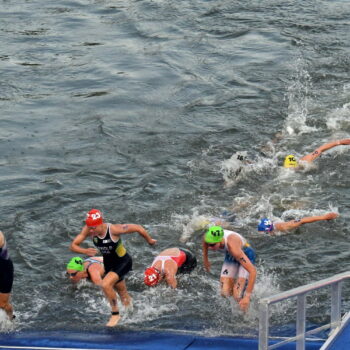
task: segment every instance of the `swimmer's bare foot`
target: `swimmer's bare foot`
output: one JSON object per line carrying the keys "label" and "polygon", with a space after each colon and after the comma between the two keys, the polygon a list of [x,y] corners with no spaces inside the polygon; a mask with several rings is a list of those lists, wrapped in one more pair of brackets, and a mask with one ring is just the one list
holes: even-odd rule
{"label": "swimmer's bare foot", "polygon": [[121,315],[120,317],[119,312],[112,312],[112,317],[111,315],[110,319],[106,325],[108,327],[113,327],[117,325],[121,318]]}

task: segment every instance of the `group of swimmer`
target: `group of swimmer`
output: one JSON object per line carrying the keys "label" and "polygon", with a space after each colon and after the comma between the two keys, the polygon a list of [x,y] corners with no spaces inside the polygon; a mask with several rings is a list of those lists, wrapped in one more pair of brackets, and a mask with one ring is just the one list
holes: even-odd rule
{"label": "group of swimmer", "polygon": [[[75,256],[68,263],[66,267],[67,276],[74,284],[83,279],[88,279],[96,285],[101,287],[111,308],[111,314],[106,326],[113,327],[117,325],[121,318],[118,305],[118,295],[125,309],[132,308],[132,299],[128,292],[125,281],[125,277],[132,269],[132,258],[128,253],[120,237],[125,234],[138,233],[151,247],[157,243],[143,226],[135,224],[113,224],[105,222],[102,212],[97,209],[92,209],[87,213],[84,227],[70,244],[70,250],[86,257]],[[230,229],[226,229],[223,222],[214,220],[206,227],[202,241],[203,263],[206,270],[210,272],[209,251],[222,251],[225,256],[220,276],[221,288],[221,294],[226,297],[234,297],[242,311],[248,311],[251,295],[253,291],[257,273],[255,265],[256,255],[254,250],[242,235]],[[180,273],[191,273],[197,265],[197,260],[194,254],[185,248],[171,247],[160,252],[155,258],[150,266],[144,270],[144,283],[148,286],[153,287],[163,280],[172,288],[177,288],[177,282],[176,275]],[[5,237],[0,230],[0,306],[7,314],[10,320],[14,318],[12,305],[10,301],[13,279],[13,265],[8,253]],[[307,217],[285,222],[273,222],[267,218],[261,219],[258,225],[258,231],[273,235],[277,231],[283,231],[288,232],[304,224],[324,220],[331,220],[337,217],[337,213],[331,212],[323,215]],[[287,156],[284,162],[285,167],[295,169],[304,165],[303,163],[311,162],[321,155],[324,151],[339,145],[350,145],[350,139],[344,139],[328,143],[318,148],[313,152],[301,158],[298,162],[293,155]],[[90,236],[95,248],[83,247],[82,243]],[[97,256],[99,251],[102,256]]]}

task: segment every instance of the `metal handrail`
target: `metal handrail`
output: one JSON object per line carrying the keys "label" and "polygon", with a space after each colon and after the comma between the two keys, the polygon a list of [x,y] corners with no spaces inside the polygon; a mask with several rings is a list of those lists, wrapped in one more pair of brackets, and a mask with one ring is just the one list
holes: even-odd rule
{"label": "metal handrail", "polygon": [[[291,341],[296,341],[296,350],[305,350],[305,336],[329,328],[334,329],[341,323],[341,292],[342,282],[346,279],[350,278],[350,271],[348,271],[322,280],[299,287],[262,299],[260,301],[259,330],[259,350],[271,350]],[[269,305],[297,296],[297,308],[296,331],[296,336],[288,338],[285,340],[269,346],[268,342],[269,338]],[[313,291],[327,286],[331,286],[331,322],[308,332],[305,332],[306,318],[306,294]]]}

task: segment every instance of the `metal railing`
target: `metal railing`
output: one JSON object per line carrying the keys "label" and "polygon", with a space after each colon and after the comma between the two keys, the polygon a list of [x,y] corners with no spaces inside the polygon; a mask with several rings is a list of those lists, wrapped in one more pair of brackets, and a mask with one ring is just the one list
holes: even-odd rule
{"label": "metal railing", "polygon": [[[340,325],[341,319],[341,292],[342,282],[346,279],[350,278],[350,271],[348,271],[343,273],[335,275],[329,278],[322,280],[271,296],[260,300],[259,331],[259,350],[271,350],[293,341],[296,341],[296,350],[305,350],[305,341],[306,335],[314,334],[326,329],[330,328],[333,330]],[[269,306],[276,303],[297,296],[296,333],[296,337],[290,337],[284,340],[269,346]],[[306,295],[310,292],[327,286],[331,286],[331,322],[327,324],[307,332],[305,331],[306,319]]]}

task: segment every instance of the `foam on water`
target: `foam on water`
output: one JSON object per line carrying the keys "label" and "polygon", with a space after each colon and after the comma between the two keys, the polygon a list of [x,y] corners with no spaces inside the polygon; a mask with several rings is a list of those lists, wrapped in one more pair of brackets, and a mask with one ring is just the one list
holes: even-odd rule
{"label": "foam on water", "polygon": [[16,324],[15,320],[11,321],[9,319],[6,313],[3,309],[0,309],[0,332],[6,332],[13,331],[15,328]]}

